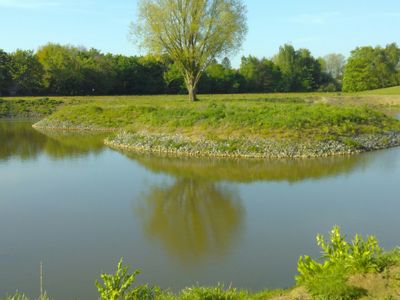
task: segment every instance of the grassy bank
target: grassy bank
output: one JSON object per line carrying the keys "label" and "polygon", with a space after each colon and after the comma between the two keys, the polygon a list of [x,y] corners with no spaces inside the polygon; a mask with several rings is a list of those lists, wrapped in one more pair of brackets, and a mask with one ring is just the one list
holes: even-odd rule
{"label": "grassy bank", "polygon": [[[321,248],[322,258],[314,260],[308,256],[300,257],[298,263],[298,276],[296,276],[297,286],[284,290],[268,290],[255,292],[219,285],[215,287],[207,287],[195,286],[184,289],[177,293],[162,289],[156,286],[142,285],[135,285],[134,281],[141,271],[130,273],[128,267],[124,267],[121,259],[115,272],[111,274],[102,274],[96,284],[100,299],[107,300],[232,300],[304,300],[319,299],[323,300],[382,299],[400,299],[400,249],[396,249],[390,252],[383,252],[374,236],[364,238],[357,234],[350,242],[342,235],[339,227],[334,227],[327,240],[321,235],[317,235],[317,244]],[[7,300],[29,300],[19,293],[12,297],[6,297]],[[39,300],[48,300],[47,295],[43,295]]]}
{"label": "grassy bank", "polygon": [[50,115],[57,110],[57,108],[63,104],[62,100],[58,100],[46,98],[33,98],[29,99],[9,99],[5,100],[0,98],[0,118],[18,118],[39,119]]}
{"label": "grassy bank", "polygon": [[399,95],[400,93],[400,86],[396,86],[394,87],[386,88],[375,90],[374,90],[363,92],[360,94],[378,95]]}
{"label": "grassy bank", "polygon": [[0,103],[4,116],[42,115],[46,117],[34,125],[38,128],[76,130],[99,130],[116,132],[105,141],[109,146],[134,151],[163,153],[181,155],[275,158],[290,157],[314,157],[361,152],[400,145],[400,122],[386,114],[384,110],[400,104],[399,97],[391,95],[389,99],[376,94],[363,96],[352,94],[346,95],[309,93],[311,94],[258,94],[236,95],[200,95],[200,102],[194,103],[188,102],[185,96],[131,96],[109,97],[60,97],[49,99],[22,99],[8,98]]}
{"label": "grassy bank", "polygon": [[94,103],[70,106],[60,110],[35,125],[39,127],[61,129],[100,130],[109,130],[118,132],[106,140],[108,146],[139,152],[167,153],[176,155],[201,156],[277,158],[290,157],[315,157],[360,152],[400,145],[400,138],[397,134],[400,130],[399,122],[383,113],[365,106],[340,106],[314,102],[309,99],[293,97],[291,98],[271,98],[251,100],[204,100],[198,103],[190,103],[186,101],[172,100],[154,104],[138,100],[133,104]]}

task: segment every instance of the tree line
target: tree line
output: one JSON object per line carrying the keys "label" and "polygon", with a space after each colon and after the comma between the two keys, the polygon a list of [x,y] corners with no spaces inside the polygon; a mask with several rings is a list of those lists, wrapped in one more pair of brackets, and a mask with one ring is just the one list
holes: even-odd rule
{"label": "tree line", "polygon": [[[29,50],[17,50],[11,53],[0,50],[0,95],[108,95],[181,94],[186,93],[185,79],[176,63],[166,56],[131,56],[104,54],[95,49],[54,44],[48,44],[39,48],[36,52]],[[400,85],[400,49],[395,43],[382,47],[360,47],[353,50],[347,62],[342,54],[331,54],[321,58],[315,58],[308,49],[296,49],[290,45],[283,45],[273,58],[259,58],[252,56],[242,57],[239,69],[233,68],[227,57],[220,61],[214,60],[208,65],[200,79],[197,88],[197,93],[239,93],[284,92],[339,91],[352,92]]]}

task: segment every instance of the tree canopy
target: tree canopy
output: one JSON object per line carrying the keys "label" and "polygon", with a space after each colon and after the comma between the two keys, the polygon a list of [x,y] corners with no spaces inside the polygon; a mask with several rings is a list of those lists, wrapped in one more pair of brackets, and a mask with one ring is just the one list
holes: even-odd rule
{"label": "tree canopy", "polygon": [[32,95],[37,94],[41,92],[43,88],[43,79],[44,71],[42,66],[33,51],[29,50],[18,50],[11,54],[10,73],[15,89],[19,94],[24,95]]}
{"label": "tree canopy", "polygon": [[400,64],[400,48],[395,44],[388,44],[385,48],[379,47],[359,47],[352,51],[344,70],[343,81],[343,91],[352,92],[376,89],[399,85],[400,83],[400,72],[399,68]]}
{"label": "tree canopy", "polygon": [[[36,52],[29,50],[17,50],[10,53],[0,50],[0,96],[13,95],[111,95],[180,94],[186,93],[185,78],[178,64],[166,55],[161,56],[157,55],[131,56],[105,54],[96,49],[90,49],[68,45],[48,44],[39,48]],[[239,67],[235,68],[227,57],[213,59],[205,69],[197,85],[198,92],[203,94],[228,93],[260,93],[273,92],[340,91],[343,82],[345,91],[356,91],[387,87],[400,84],[400,48],[395,44],[390,44],[385,47],[362,47],[354,50],[342,74],[343,55],[333,54],[320,58],[314,57],[308,49],[296,49],[290,45],[283,45],[274,57],[243,56]]]}
{"label": "tree canopy", "polygon": [[321,65],[324,72],[330,75],[335,79],[337,80],[341,80],[343,75],[343,72],[346,61],[344,55],[335,53],[331,53],[323,57]]}
{"label": "tree canopy", "polygon": [[4,52],[1,48],[0,50],[0,96],[4,94],[7,94],[8,90],[9,87],[11,83],[10,66],[11,59],[8,53]]}
{"label": "tree canopy", "polygon": [[246,20],[246,10],[241,0],[140,0],[138,21],[133,27],[133,31],[140,39],[141,45],[153,53],[159,55],[165,54],[173,60],[183,76],[189,95],[190,100],[196,100],[196,91],[197,85],[203,73],[215,58],[235,52],[241,45],[247,31]]}

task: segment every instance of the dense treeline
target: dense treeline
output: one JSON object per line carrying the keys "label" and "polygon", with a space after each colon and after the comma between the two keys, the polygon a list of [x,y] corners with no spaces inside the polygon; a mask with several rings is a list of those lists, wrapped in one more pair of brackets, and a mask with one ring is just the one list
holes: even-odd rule
{"label": "dense treeline", "polygon": [[400,83],[400,49],[395,43],[387,45],[385,48],[379,47],[360,47],[353,50],[344,70],[343,87],[343,91],[358,91],[375,89],[399,85]]}
{"label": "dense treeline", "polygon": [[[0,50],[0,95],[72,95],[166,94],[186,93],[184,80],[175,64],[166,57],[142,56],[129,56],[106,54],[94,49],[53,44],[47,44],[35,52],[28,50],[18,50],[10,54]],[[342,81],[344,91],[358,91],[400,85],[400,48],[394,43],[383,48],[363,47],[355,49],[346,63],[343,55],[333,54],[317,59],[306,49],[296,49],[290,45],[283,45],[274,57],[270,58],[243,57],[239,69],[233,69],[227,57],[220,62],[215,61],[209,65],[201,79],[198,88],[198,93],[229,93],[336,91],[342,90]]]}

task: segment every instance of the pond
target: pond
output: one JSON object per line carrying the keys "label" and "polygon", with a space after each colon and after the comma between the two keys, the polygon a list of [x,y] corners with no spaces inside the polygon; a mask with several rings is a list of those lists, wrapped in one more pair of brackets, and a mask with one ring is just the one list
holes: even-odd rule
{"label": "pond", "polygon": [[44,287],[53,299],[96,299],[97,293],[94,283],[101,272],[113,272],[120,257],[133,269],[142,270],[137,283],[156,284],[174,290],[193,285],[215,285],[219,283],[254,290],[289,287],[294,284],[298,256],[308,254],[317,257],[320,253],[315,244],[316,233],[326,234],[337,223],[348,236],[356,233],[376,235],[384,248],[390,249],[400,244],[399,228],[400,224],[400,149],[396,148],[353,156],[303,160],[234,160],[161,157],[123,153],[103,147],[103,134],[91,134],[84,136],[74,133],[41,132],[34,130],[28,122],[0,121],[0,291],[2,296],[18,290],[37,298],[39,291],[39,264],[43,261],[44,275]]}

